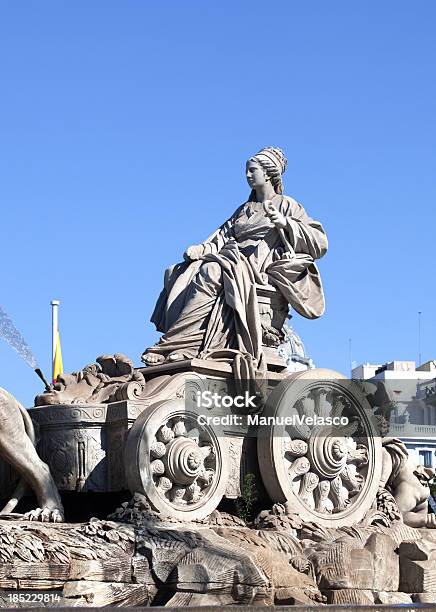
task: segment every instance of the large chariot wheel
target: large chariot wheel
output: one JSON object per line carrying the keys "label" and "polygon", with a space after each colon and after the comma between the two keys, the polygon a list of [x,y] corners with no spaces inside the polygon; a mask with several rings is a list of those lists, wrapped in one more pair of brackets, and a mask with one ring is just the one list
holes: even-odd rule
{"label": "large chariot wheel", "polygon": [[[272,501],[276,503],[286,503],[289,510],[296,513],[305,521],[310,521],[328,527],[350,526],[360,521],[367,512],[375,499],[380,480],[382,464],[382,454],[381,441],[369,403],[357,385],[336,372],[325,369],[315,369],[294,374],[279,384],[268,397],[263,415],[269,418],[270,425],[260,428],[258,440],[258,459],[263,482]],[[328,417],[335,418],[336,425],[328,425]]]}
{"label": "large chariot wheel", "polygon": [[192,409],[186,409],[184,399],[169,399],[157,402],[142,412],[133,425],[126,442],[124,458],[128,486],[132,493],[139,492],[145,495],[153,508],[165,516],[187,521],[204,518],[216,508],[224,495],[228,478],[226,440],[218,427],[207,424],[198,424],[198,414]]}

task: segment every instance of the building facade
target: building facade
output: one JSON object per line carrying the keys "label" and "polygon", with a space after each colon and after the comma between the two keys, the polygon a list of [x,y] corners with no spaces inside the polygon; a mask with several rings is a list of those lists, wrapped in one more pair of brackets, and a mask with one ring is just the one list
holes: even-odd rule
{"label": "building facade", "polygon": [[352,378],[371,382],[382,381],[386,386],[393,400],[394,405],[390,419],[390,430],[388,435],[401,438],[410,452],[415,458],[417,462],[428,467],[436,468],[436,361],[429,361],[417,367],[414,361],[394,361],[384,364],[374,364],[366,363],[352,369]]}

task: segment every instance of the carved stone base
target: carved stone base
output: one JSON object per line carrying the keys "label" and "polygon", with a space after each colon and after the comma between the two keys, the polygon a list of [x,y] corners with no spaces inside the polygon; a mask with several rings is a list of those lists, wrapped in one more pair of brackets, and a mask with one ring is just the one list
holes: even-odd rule
{"label": "carved stone base", "polygon": [[272,547],[270,539],[266,540],[252,530],[189,525],[135,527],[121,523],[93,519],[87,524],[48,525],[25,522],[0,521],[0,607],[29,607],[29,603],[53,606],[118,606],[173,604],[182,600],[188,605],[192,599],[196,604],[205,605],[209,603],[269,604],[291,598],[295,601],[316,603],[321,597],[313,577],[298,571],[290,565],[288,555],[282,552],[279,539]]}
{"label": "carved stone base", "polygon": [[[215,515],[208,524],[163,523],[154,513],[150,513],[147,521],[134,524],[94,519],[82,524],[44,524],[0,520],[0,607],[140,606],[218,606],[235,604],[248,606],[271,605],[319,606],[323,604],[338,605],[410,604],[414,602],[436,603],[434,583],[430,578],[434,547],[433,533],[425,530],[414,531],[415,540],[402,540],[397,546],[398,529],[375,526],[326,530],[324,542],[308,538],[309,529],[253,529],[236,526],[222,526]],[[402,571],[398,590],[399,566]]]}

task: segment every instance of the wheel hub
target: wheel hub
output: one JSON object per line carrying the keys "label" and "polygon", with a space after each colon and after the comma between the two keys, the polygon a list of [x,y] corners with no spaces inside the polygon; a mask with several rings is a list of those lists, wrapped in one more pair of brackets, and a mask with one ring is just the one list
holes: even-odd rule
{"label": "wheel hub", "polygon": [[320,477],[328,479],[333,479],[341,473],[345,466],[347,461],[347,449],[346,440],[342,437],[331,435],[331,429],[329,433],[321,431],[313,431],[308,441],[308,454],[312,468]]}
{"label": "wheel hub", "polygon": [[173,482],[180,485],[188,485],[192,484],[199,474],[202,466],[202,457],[197,445],[194,440],[184,437],[179,437],[172,440],[168,446],[165,458],[165,463],[166,471]]}

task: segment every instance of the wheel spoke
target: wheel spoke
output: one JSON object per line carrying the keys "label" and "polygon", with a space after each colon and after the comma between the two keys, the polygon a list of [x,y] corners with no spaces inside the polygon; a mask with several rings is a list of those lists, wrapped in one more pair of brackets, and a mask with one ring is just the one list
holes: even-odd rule
{"label": "wheel spoke", "polygon": [[288,470],[288,474],[291,481],[292,481],[305,474],[310,470],[310,464],[309,460],[305,457],[300,457],[293,461]]}
{"label": "wheel spoke", "polygon": [[309,508],[315,509],[315,506],[314,496],[313,492],[318,485],[319,481],[319,477],[313,472],[308,472],[302,476],[299,492],[300,498]]}
{"label": "wheel spoke", "polygon": [[316,401],[313,397],[307,396],[297,401],[296,405],[299,415],[303,417],[314,417],[316,411],[315,409]]}
{"label": "wheel spoke", "polygon": [[315,501],[315,508],[318,512],[325,513],[331,513],[334,508],[334,505],[331,499],[329,499],[330,487],[330,482],[326,480],[321,480],[316,488],[314,492]]}
{"label": "wheel spoke", "polygon": [[324,389],[320,388],[313,392],[315,400],[315,410],[317,415],[321,417],[325,417],[330,416],[332,409],[331,405],[327,398],[328,393],[328,389]]}
{"label": "wheel spoke", "polygon": [[299,457],[303,456],[307,453],[308,447],[307,443],[303,440],[295,439],[293,440],[289,437],[284,440],[284,451],[285,455],[289,455],[292,457]]}
{"label": "wheel spoke", "polygon": [[348,496],[348,492],[343,485],[341,477],[337,476],[331,483],[331,496],[335,502],[335,508],[340,511],[346,509],[350,502]]}

